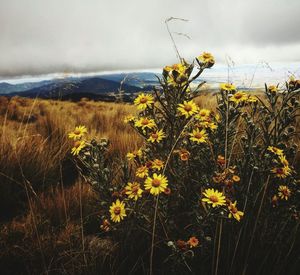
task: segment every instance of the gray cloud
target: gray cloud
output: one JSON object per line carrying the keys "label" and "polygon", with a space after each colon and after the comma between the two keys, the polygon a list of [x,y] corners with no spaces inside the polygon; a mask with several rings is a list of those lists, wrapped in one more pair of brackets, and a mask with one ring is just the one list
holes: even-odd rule
{"label": "gray cloud", "polygon": [[182,36],[175,35],[176,42],[183,57],[191,58],[204,51],[211,51],[216,57],[217,61],[223,62],[225,55],[229,55],[238,63],[250,62],[254,63],[263,59],[267,61],[300,61],[300,33],[297,29],[300,24],[300,18],[297,13],[300,9],[300,0],[226,0],[222,1],[212,0],[130,0],[126,1],[120,0],[88,0],[84,1],[76,0],[0,0],[0,77],[28,74],[36,74],[67,71],[72,72],[85,72],[103,70],[135,69],[161,67],[166,64],[177,62],[174,50],[163,21],[171,16],[189,19],[188,23],[177,21],[171,21],[170,26],[173,31],[187,33],[193,39],[189,40]]}

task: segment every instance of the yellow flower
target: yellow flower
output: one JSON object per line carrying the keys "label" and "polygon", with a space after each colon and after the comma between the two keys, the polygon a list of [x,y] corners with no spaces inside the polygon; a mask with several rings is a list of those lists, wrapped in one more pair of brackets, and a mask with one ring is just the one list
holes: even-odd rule
{"label": "yellow flower", "polygon": [[159,172],[164,166],[164,162],[162,160],[156,159],[152,161],[152,167],[153,169],[157,169]]}
{"label": "yellow flower", "polygon": [[79,153],[86,145],[85,141],[76,141],[74,144],[74,146],[71,151],[72,154],[74,155],[78,155]]}
{"label": "yellow flower", "polygon": [[285,166],[289,166],[289,163],[285,156],[286,155],[279,155],[280,162]]}
{"label": "yellow flower", "polygon": [[77,140],[83,137],[87,132],[87,128],[84,126],[80,126],[82,125],[75,127],[75,130],[74,131],[69,133],[68,136],[68,137],[72,139]]}
{"label": "yellow flower", "polygon": [[227,83],[222,84],[220,86],[221,90],[228,91],[228,92],[235,91],[236,89],[236,88],[233,84]]}
{"label": "yellow flower", "polygon": [[207,127],[208,128],[213,131],[217,129],[218,127],[216,123],[214,123],[212,122],[208,124]]}
{"label": "yellow flower", "polygon": [[206,143],[208,138],[206,131],[203,128],[201,131],[197,128],[196,130],[192,130],[194,131],[188,135],[190,135],[190,140],[199,143],[197,144],[202,143]]}
{"label": "yellow flower", "polygon": [[137,157],[142,157],[142,151],[143,150],[139,149],[137,150],[136,150],[132,152],[128,152],[126,156],[129,161],[133,160]]}
{"label": "yellow flower", "polygon": [[280,185],[278,189],[278,194],[279,198],[283,200],[283,199],[288,200],[291,195],[291,191],[290,190],[287,186],[281,185]]}
{"label": "yellow flower", "polygon": [[111,220],[116,223],[117,222],[121,222],[119,221],[123,220],[126,215],[125,206],[125,204],[118,199],[117,198],[116,202],[112,203],[112,204],[109,211],[111,215]]}
{"label": "yellow flower", "polygon": [[136,105],[139,110],[144,110],[148,107],[149,107],[154,103],[154,99],[152,95],[148,94],[145,94],[143,93],[139,95],[138,96],[134,101],[134,105]]}
{"label": "yellow flower", "polygon": [[126,155],[126,156],[129,161],[134,160],[136,155],[132,152],[128,152]]}
{"label": "yellow flower", "polygon": [[155,143],[155,142],[159,143],[162,139],[166,137],[164,132],[161,130],[157,130],[159,131],[155,131],[151,133],[150,134],[149,138],[147,140],[150,142]]}
{"label": "yellow flower", "polygon": [[167,82],[169,85],[176,86],[181,84],[185,84],[188,79],[187,70],[188,69],[186,65],[182,63],[178,63],[171,66],[168,66],[164,67],[164,69],[163,73],[166,77],[167,78]]}
{"label": "yellow flower", "polygon": [[136,182],[131,183],[129,182],[125,188],[125,194],[128,195],[128,198],[131,199],[137,200],[138,198],[142,197],[143,190],[140,188],[140,184]]}
{"label": "yellow flower", "polygon": [[267,150],[279,156],[283,155],[283,150],[273,146],[268,146]]}
{"label": "yellow flower", "polygon": [[135,118],[135,116],[131,115],[127,115],[124,119],[124,123],[134,122]]}
{"label": "yellow flower", "polygon": [[248,97],[247,99],[247,94],[244,92],[239,92],[241,91],[237,92],[230,97],[229,101],[236,103],[234,104],[239,104],[239,103],[247,101]]}
{"label": "yellow flower", "polygon": [[142,128],[143,130],[147,128],[151,129],[155,127],[156,127],[155,121],[153,119],[145,118],[147,117],[143,117],[141,118],[135,122],[135,126],[138,127]]}
{"label": "yellow flower", "polygon": [[240,221],[241,217],[245,215],[244,214],[242,211],[238,211],[238,209],[236,207],[237,202],[236,200],[233,204],[231,201],[228,207],[229,211],[230,211],[228,217],[231,218],[233,217],[234,218],[238,221]]}
{"label": "yellow flower", "polygon": [[168,181],[166,177],[165,176],[161,174],[157,175],[158,174],[154,173],[152,178],[150,177],[148,177],[145,181],[145,188],[146,190],[150,190],[150,193],[153,195],[157,195],[162,192],[164,192],[168,185]]}
{"label": "yellow flower", "polygon": [[272,85],[267,87],[269,88],[267,89],[269,93],[270,93],[274,95],[277,93],[278,89],[276,86]]}
{"label": "yellow flower", "polygon": [[172,72],[173,70],[178,72],[179,73],[184,74],[186,72],[187,68],[184,64],[180,63],[176,64],[171,65],[173,66],[166,66],[165,65],[164,70],[168,72]]}
{"label": "yellow flower", "polygon": [[185,116],[187,118],[188,118],[196,113],[197,113],[197,109],[198,109],[196,104],[195,104],[193,100],[189,101],[184,101],[183,104],[178,104],[178,108],[177,109],[180,113],[180,115]]}
{"label": "yellow flower", "polygon": [[277,167],[272,169],[272,170],[270,171],[274,173],[276,177],[283,179],[290,175],[291,174],[291,170],[289,166],[285,166],[281,167]]}
{"label": "yellow flower", "polygon": [[190,238],[187,242],[187,244],[191,247],[189,248],[197,247],[199,243],[199,240],[194,236],[190,237]]}
{"label": "yellow flower", "polygon": [[196,118],[202,121],[207,121],[211,113],[211,111],[207,109],[200,109],[197,113],[195,117]]}
{"label": "yellow flower", "polygon": [[213,66],[215,62],[214,58],[210,53],[204,52],[199,56],[197,57],[199,58],[197,58],[200,64],[206,65],[208,68]]}
{"label": "yellow flower", "polygon": [[247,102],[252,103],[254,103],[258,101],[258,99],[254,96],[249,95],[247,99]]}
{"label": "yellow flower", "polygon": [[218,127],[216,123],[212,122],[211,123],[208,119],[207,121],[201,121],[199,125],[200,126],[202,127],[200,128],[205,128],[209,129],[213,131],[217,129],[217,127]]}
{"label": "yellow flower", "polygon": [[220,206],[225,205],[226,201],[225,200],[225,196],[220,192],[216,190],[212,189],[206,189],[202,194],[206,197],[201,199],[203,200],[201,201],[208,203],[208,204],[212,204],[212,207]]}
{"label": "yellow flower", "polygon": [[136,176],[140,178],[144,178],[149,175],[148,174],[149,171],[147,167],[148,166],[143,165],[145,166],[141,166],[137,168],[136,172]]}

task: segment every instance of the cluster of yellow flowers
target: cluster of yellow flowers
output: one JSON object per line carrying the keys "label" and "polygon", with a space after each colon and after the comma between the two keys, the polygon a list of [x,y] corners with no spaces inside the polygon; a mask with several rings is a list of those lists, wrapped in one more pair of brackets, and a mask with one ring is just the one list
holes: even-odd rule
{"label": "cluster of yellow flowers", "polygon": [[169,85],[172,87],[181,86],[186,85],[190,72],[191,74],[191,69],[189,68],[187,63],[183,62],[185,63],[174,64],[173,66],[165,66],[163,70],[163,73],[166,77],[168,85]]}
{"label": "cluster of yellow flowers", "polygon": [[136,159],[138,157],[142,157],[142,151],[143,150],[139,149],[137,150],[136,150],[132,152],[128,152],[126,156],[129,161]]}
{"label": "cluster of yellow flowers", "polygon": [[256,97],[248,94],[245,92],[241,91],[237,91],[237,90],[236,86],[230,83],[224,83],[220,85],[221,92],[222,91],[230,93],[229,102],[231,102],[235,104],[236,105],[244,103],[255,103],[258,101]]}
{"label": "cluster of yellow flowers", "polygon": [[[292,170],[289,165],[289,163],[284,154],[283,150],[273,146],[270,146],[266,149],[270,152],[275,156],[275,161],[278,165],[278,166],[271,169],[271,171],[274,175],[277,178],[282,180],[286,178],[291,175],[292,171]],[[273,196],[272,200],[274,203],[278,197],[283,200],[288,200],[291,195],[291,191],[287,185],[280,185],[278,188],[278,194]]]}
{"label": "cluster of yellow flowers", "polygon": [[279,161],[275,161],[278,163],[278,167],[273,168],[271,171],[275,176],[281,179],[283,179],[290,175],[291,175],[291,171],[292,171],[287,160],[285,154],[284,156],[283,150],[277,148],[273,146],[269,146],[268,149],[271,152],[277,157]]}
{"label": "cluster of yellow flowers", "polygon": [[[148,176],[148,168],[145,166],[141,166],[137,171],[137,176],[141,178],[146,178],[144,182],[144,191],[141,187],[140,183],[136,182],[130,182],[125,186],[124,192],[128,197],[128,199],[132,199],[136,201],[142,197],[143,192],[148,192],[154,196],[156,196],[163,192],[167,194],[168,190],[168,179],[162,174],[153,173],[153,176]],[[114,222],[119,222],[125,218],[126,216],[125,202],[121,202],[118,198],[110,207],[111,220]],[[155,159],[152,168],[161,169],[163,165],[162,161]]]}
{"label": "cluster of yellow flowers", "polygon": [[[208,109],[202,109],[192,100],[184,100],[177,105],[177,115],[188,121],[193,120],[193,126],[188,136],[190,141],[200,144],[209,142],[209,133],[216,130],[220,119],[219,115]],[[149,191],[154,197],[162,192],[168,192],[168,180],[165,175],[154,172],[150,175],[150,170],[153,169],[158,171],[163,168],[164,164],[162,160],[157,159],[143,164],[139,164],[135,172],[137,179],[145,179],[144,184],[144,191],[139,182],[128,183],[125,189],[129,198],[136,200],[142,196],[143,192]],[[142,113],[141,117],[127,116],[124,120],[125,123],[129,123],[145,136],[145,140],[151,143],[160,143],[166,136],[164,130],[158,128],[157,123],[153,118],[144,114],[150,114],[146,110],[151,110],[155,108],[155,98],[150,94],[140,93],[133,102]],[[191,66],[184,61],[174,65],[165,67],[163,73],[168,85],[172,87],[183,87],[189,85],[188,81],[191,71]],[[225,196],[217,190],[211,189],[206,189],[202,194],[206,197],[201,200],[213,205],[212,207],[228,205],[229,217],[234,217],[238,222],[244,213],[239,211],[236,206],[237,202],[225,201]],[[244,102],[257,102],[255,97],[247,95],[245,92],[237,91],[235,86],[229,83],[225,83],[220,85],[221,91],[230,92],[229,101],[237,105]],[[241,179],[234,173],[234,168],[229,168],[217,175],[214,179],[224,182],[226,186],[232,186],[232,182],[237,182]],[[204,53],[196,59],[201,68],[210,68],[214,63],[214,57],[208,53]],[[182,161],[187,161],[190,157],[190,152],[183,148],[178,150],[174,150],[174,153],[178,153]],[[142,152],[140,148],[139,150],[127,154],[128,160],[140,160],[142,156]],[[111,211],[111,219],[114,220],[116,213]],[[191,91],[186,88],[184,92]]]}
{"label": "cluster of yellow flowers", "polygon": [[72,149],[71,148],[71,153],[74,155],[78,155],[81,150],[86,146],[86,141],[82,139],[87,132],[87,128],[85,126],[79,125],[81,126],[76,126],[74,130],[68,134],[68,136],[69,138],[74,140],[74,145]]}
{"label": "cluster of yellow flowers", "polygon": [[241,217],[245,214],[243,212],[238,210],[236,206],[237,202],[232,203],[230,200],[226,200],[226,198],[223,193],[216,190],[212,188],[208,188],[202,193],[204,197],[203,199],[202,197],[202,201],[210,205],[214,208],[220,206],[225,206],[227,203],[229,212],[228,217],[230,218],[234,218],[238,221],[240,221]]}

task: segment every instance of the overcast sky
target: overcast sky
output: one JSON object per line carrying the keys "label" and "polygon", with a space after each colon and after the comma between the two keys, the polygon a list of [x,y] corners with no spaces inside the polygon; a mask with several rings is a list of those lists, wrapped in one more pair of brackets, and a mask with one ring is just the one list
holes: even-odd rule
{"label": "overcast sky", "polygon": [[61,72],[86,72],[108,70],[139,69],[157,68],[176,62],[176,56],[164,22],[170,16],[188,19],[190,22],[174,21],[169,23],[171,31],[186,34],[192,39],[173,34],[182,56],[190,59],[204,51],[208,51],[214,54],[218,63],[222,63],[228,54],[237,64],[256,63],[262,60],[269,62],[278,61],[287,62],[300,61],[300,0],[118,0],[0,0],[0,77],[6,77]]}

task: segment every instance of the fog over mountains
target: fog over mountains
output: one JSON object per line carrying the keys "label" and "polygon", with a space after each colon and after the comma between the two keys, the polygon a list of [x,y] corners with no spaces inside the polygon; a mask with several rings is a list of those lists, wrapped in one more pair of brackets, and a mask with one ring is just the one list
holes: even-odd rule
{"label": "fog over mountains", "polygon": [[[85,74],[61,74],[34,76],[29,76],[21,78],[16,78],[0,80],[0,95],[49,98],[73,99],[77,100],[83,97],[87,97],[102,100],[113,100],[122,91],[125,96],[129,100],[131,96],[141,91],[152,91],[153,87],[159,85],[158,78],[161,78],[161,70],[157,69],[147,72],[104,72]],[[217,65],[211,69],[205,70],[198,81],[206,81],[210,89],[217,89],[220,83],[229,82],[233,83],[242,89],[254,89],[261,88],[266,84],[284,85],[285,81],[291,76],[300,77],[300,62],[290,63],[275,63],[269,64],[261,62],[256,64],[236,65],[232,63],[227,66]]]}

